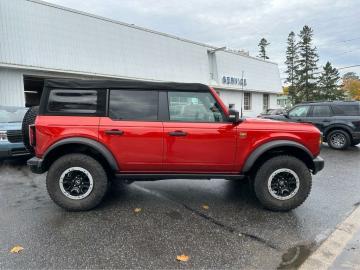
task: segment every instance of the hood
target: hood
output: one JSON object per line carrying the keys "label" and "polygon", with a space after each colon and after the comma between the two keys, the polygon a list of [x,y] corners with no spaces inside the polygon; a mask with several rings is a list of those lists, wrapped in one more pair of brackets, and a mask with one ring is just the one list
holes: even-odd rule
{"label": "hood", "polygon": [[284,121],[275,120],[271,119],[255,118],[246,118],[243,123],[253,129],[260,129],[265,130],[263,129],[272,130],[297,131],[315,131],[319,132],[318,130],[313,124],[309,123],[303,123]]}

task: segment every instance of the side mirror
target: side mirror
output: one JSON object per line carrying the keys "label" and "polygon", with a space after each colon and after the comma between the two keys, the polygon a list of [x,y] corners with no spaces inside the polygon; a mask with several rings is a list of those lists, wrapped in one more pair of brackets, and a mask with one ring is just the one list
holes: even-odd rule
{"label": "side mirror", "polygon": [[231,109],[229,109],[228,121],[234,123],[240,122],[239,121],[239,112],[235,110]]}
{"label": "side mirror", "polygon": [[283,115],[284,117],[289,118],[289,116],[288,112],[284,112]]}

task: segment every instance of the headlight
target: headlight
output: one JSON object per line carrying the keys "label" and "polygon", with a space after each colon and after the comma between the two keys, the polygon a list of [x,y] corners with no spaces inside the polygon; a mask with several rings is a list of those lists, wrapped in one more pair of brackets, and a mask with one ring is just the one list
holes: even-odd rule
{"label": "headlight", "polygon": [[7,141],[8,140],[7,137],[7,132],[5,131],[1,131],[0,129],[0,141]]}

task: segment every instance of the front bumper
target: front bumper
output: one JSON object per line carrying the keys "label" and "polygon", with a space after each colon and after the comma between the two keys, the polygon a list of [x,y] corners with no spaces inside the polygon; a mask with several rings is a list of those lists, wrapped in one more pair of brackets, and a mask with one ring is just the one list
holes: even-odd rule
{"label": "front bumper", "polygon": [[43,159],[37,158],[38,157],[33,157],[27,161],[27,164],[32,172],[37,174],[41,174],[45,172],[45,170],[43,166]]}
{"label": "front bumper", "polygon": [[9,159],[26,156],[30,155],[30,154],[25,148],[23,145],[24,144],[10,144],[10,143],[5,145],[3,144],[0,145],[0,159]]}
{"label": "front bumper", "polygon": [[314,167],[312,171],[312,172],[314,175],[318,172],[322,170],[324,167],[324,159],[319,156],[313,159],[313,161]]}
{"label": "front bumper", "polygon": [[360,140],[360,132],[354,132],[350,135],[352,135],[352,139],[355,140]]}

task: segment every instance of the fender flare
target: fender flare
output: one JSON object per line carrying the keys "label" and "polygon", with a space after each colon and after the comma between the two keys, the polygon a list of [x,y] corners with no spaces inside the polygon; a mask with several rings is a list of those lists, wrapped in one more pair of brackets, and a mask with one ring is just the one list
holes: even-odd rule
{"label": "fender flare", "polygon": [[107,148],[102,144],[99,142],[92,139],[90,139],[82,137],[71,137],[73,138],[69,138],[63,139],[57,142],[50,146],[44,154],[43,156],[43,160],[46,160],[46,158],[51,152],[59,147],[70,144],[81,144],[89,147],[94,149],[100,153],[105,159],[108,163],[112,170],[117,171],[119,171],[119,168],[115,158],[108,148]]}
{"label": "fender flare", "polygon": [[339,123],[335,124],[332,124],[325,128],[323,133],[325,137],[326,136],[327,136],[329,132],[329,130],[334,129],[338,129],[347,131],[350,134],[352,134],[352,131],[350,127],[345,124]]}
{"label": "fender flare", "polygon": [[299,143],[293,141],[287,140],[278,140],[274,141],[271,141],[261,145],[254,150],[248,157],[243,167],[243,172],[249,172],[252,167],[260,156],[266,152],[272,149],[279,147],[288,146],[297,148],[301,150],[307,154],[312,161],[314,157],[311,152],[303,145]]}

